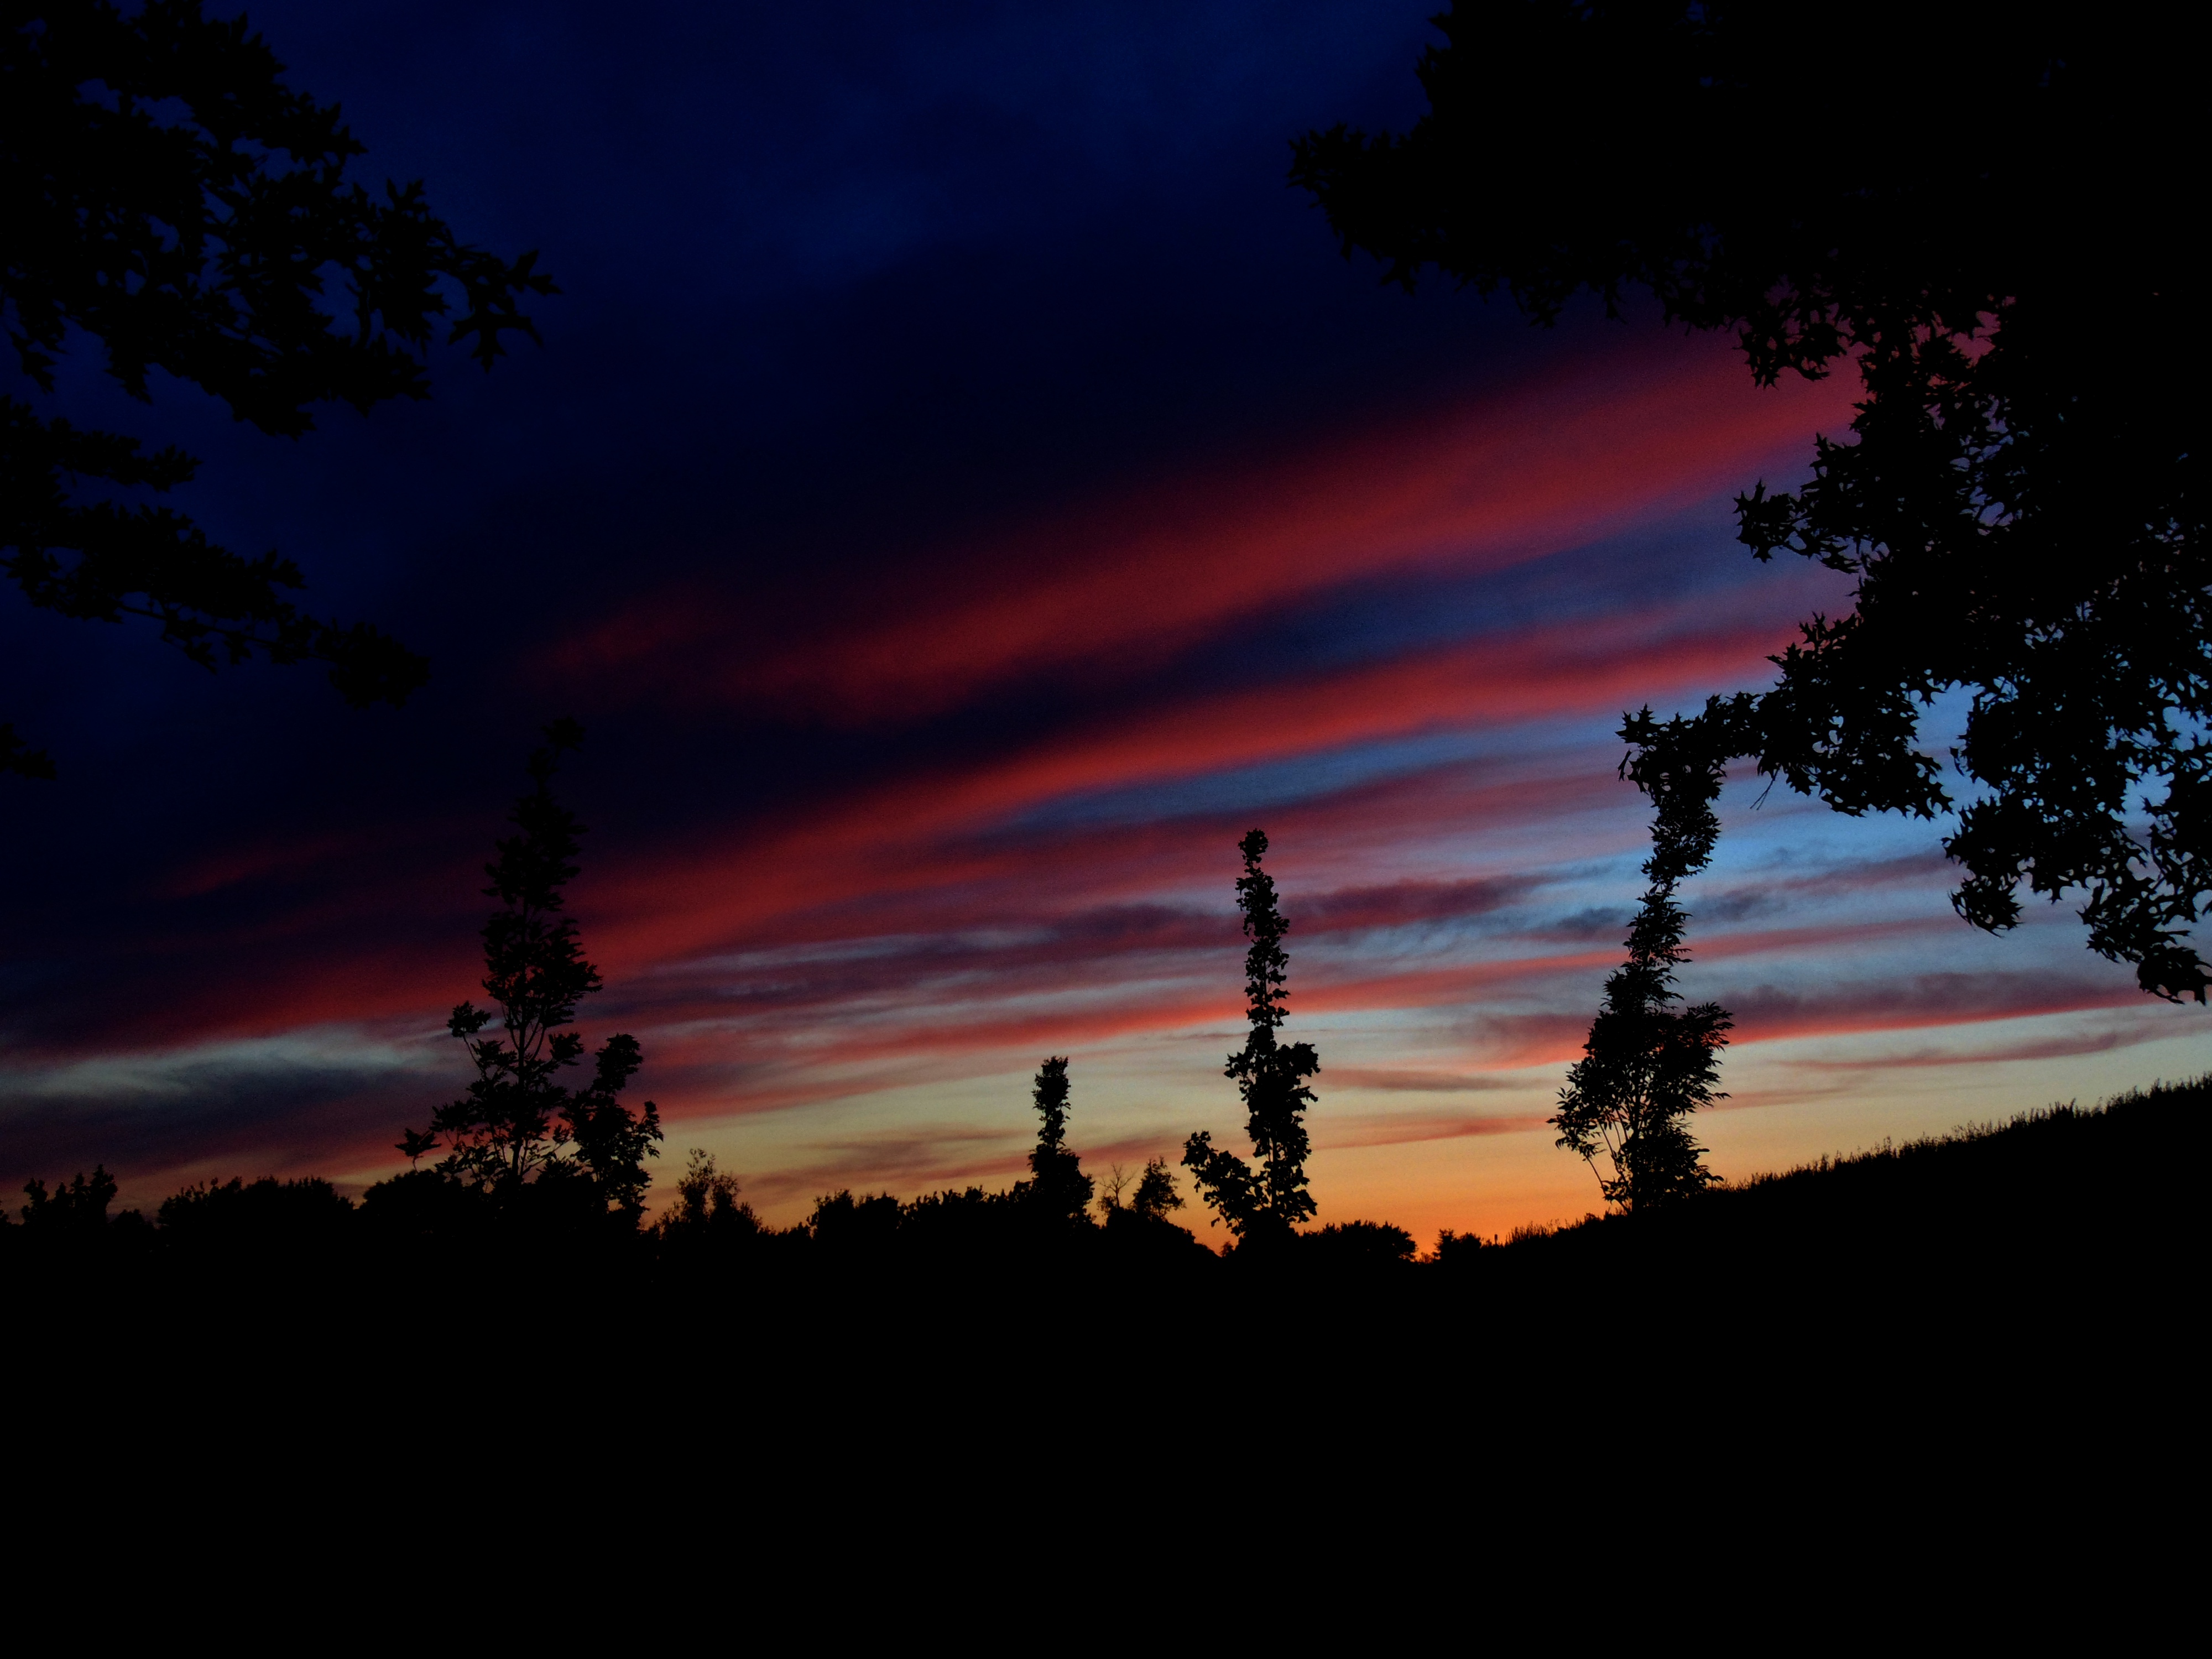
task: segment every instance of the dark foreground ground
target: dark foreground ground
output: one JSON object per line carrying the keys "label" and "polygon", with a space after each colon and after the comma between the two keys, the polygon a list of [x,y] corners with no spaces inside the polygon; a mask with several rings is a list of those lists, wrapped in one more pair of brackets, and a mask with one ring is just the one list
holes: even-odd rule
{"label": "dark foreground ground", "polygon": [[2203,1402],[2194,1146],[2212,1091],[2201,1082],[1759,1180],[1662,1212],[1406,1261],[1378,1230],[1266,1257],[1218,1258],[1170,1230],[1099,1229],[1055,1242],[973,1203],[936,1206],[916,1227],[839,1221],[807,1236],[729,1227],[614,1245],[525,1231],[373,1234],[351,1226],[45,1249],[21,1225],[3,1237],[9,1507],[38,1549],[103,1570],[119,1595],[131,1551],[173,1557],[191,1598],[253,1623],[280,1590],[309,1597],[317,1632],[378,1613],[411,1644],[417,1603],[521,1577],[554,1604],[611,1596],[632,1636],[679,1604],[721,1630],[801,1615],[818,1639],[933,1620],[1032,1643],[1268,1639],[1333,1649],[1315,1608],[1387,1651],[1504,1637],[1510,1644],[1991,1645],[1996,1637],[2142,1648],[2192,1607]]}
{"label": "dark foreground ground", "polygon": [[88,1396],[125,1386],[165,1399],[240,1377],[276,1412],[313,1400],[447,1401],[465,1415],[471,1376],[529,1376],[650,1415],[684,1395],[866,1423],[920,1409],[982,1427],[1040,1412],[1144,1418],[1200,1401],[1208,1419],[1363,1403],[1398,1420],[1447,1423],[1496,1397],[1542,1401],[1561,1429],[1649,1406],[1679,1413],[1817,1396],[1869,1421],[1940,1395],[1952,1411],[1993,1410],[2085,1392],[2150,1398],[2178,1382],[2201,1324],[2192,1149],[2212,1097],[2202,1081],[1754,1180],[1678,1207],[1408,1261],[1382,1233],[1219,1258],[1172,1227],[1087,1227],[1078,1239],[989,1218],[785,1234],[732,1228],[618,1243],[480,1230],[467,1237],[326,1229],[60,1247],[15,1225],[2,1237],[17,1384]]}

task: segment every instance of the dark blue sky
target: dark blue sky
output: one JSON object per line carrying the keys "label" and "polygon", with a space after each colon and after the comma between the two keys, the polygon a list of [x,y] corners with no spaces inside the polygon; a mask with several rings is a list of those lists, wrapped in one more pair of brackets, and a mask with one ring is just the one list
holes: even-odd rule
{"label": "dark blue sky", "polygon": [[[76,353],[60,405],[205,458],[180,504],[234,548],[279,547],[301,562],[317,604],[374,619],[434,654],[437,682],[404,715],[339,719],[303,673],[251,671],[214,682],[149,644],[138,626],[95,629],[8,609],[8,703],[61,755],[71,802],[126,776],[128,798],[192,804],[164,828],[182,837],[252,801],[376,798],[396,764],[446,773],[483,742],[511,744],[543,716],[544,688],[514,684],[513,659],[553,627],[690,571],[732,586],[865,604],[873,581],[968,527],[1206,452],[1231,454],[1382,400],[1417,399],[1527,349],[1518,322],[1468,304],[1414,305],[1332,256],[1317,216],[1282,185],[1288,137],[1313,120],[1403,120],[1418,106],[1408,65],[1424,32],[1417,6],[995,8],[589,8],[318,4],[252,10],[297,85],[338,102],[370,151],[361,176],[426,179],[435,206],[466,234],[506,252],[536,246],[565,290],[538,311],[545,338],[485,377],[448,352],[431,404],[324,411],[319,431],[298,443],[266,438],[172,384],[143,410],[105,388],[92,350]],[[63,845],[82,839],[78,813],[55,802]]]}
{"label": "dark blue sky", "polygon": [[956,749],[1060,707],[966,708],[931,731],[829,734],[747,715],[674,721],[584,684],[522,673],[520,660],[607,607],[690,577],[821,624],[974,528],[1209,454],[1224,457],[1506,371],[1532,348],[1518,319],[1468,303],[1415,304],[1333,254],[1319,217],[1283,184],[1291,135],[1317,121],[1402,122],[1420,106],[1411,70],[1425,5],[763,8],[318,4],[257,6],[249,14],[302,88],[339,104],[368,151],[358,177],[426,179],[434,207],[469,238],[507,253],[535,246],[564,291],[538,307],[544,338],[483,376],[454,350],[438,358],[433,403],[325,411],[301,441],[266,438],[191,390],[159,382],[150,409],[114,393],[81,344],[52,408],[192,451],[204,465],[177,501],[228,546],[295,557],[317,606],[376,622],[433,655],[434,682],[404,713],[348,714],[308,668],[204,673],[156,645],[143,625],[97,628],[4,606],[6,706],[63,763],[60,787],[19,793],[17,833],[43,878],[15,946],[47,966],[56,934],[101,958],[111,928],[135,938],[173,871],[242,837],[313,836],[331,819],[392,823],[395,842],[422,842],[425,819],[475,822],[505,797],[505,766],[542,720],[572,708],[600,734],[582,763],[604,830],[693,811],[775,811],[782,794],[919,743]]}

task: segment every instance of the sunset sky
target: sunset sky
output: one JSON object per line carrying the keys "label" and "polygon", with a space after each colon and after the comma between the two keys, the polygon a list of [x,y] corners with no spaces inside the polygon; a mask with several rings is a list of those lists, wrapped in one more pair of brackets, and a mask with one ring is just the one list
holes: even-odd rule
{"label": "sunset sky", "polygon": [[[0,1182],[107,1164],[137,1206],[205,1176],[325,1174],[356,1190],[403,1164],[392,1144],[466,1079],[445,1013],[477,988],[483,866],[543,723],[573,714],[591,733],[559,787],[592,829],[571,899],[607,986],[580,1014],[587,1037],[634,1031],[669,1128],[663,1170],[707,1146],[778,1224],[826,1191],[1006,1184],[1035,1133],[1027,1079],[1047,1054],[1072,1056],[1074,1145],[1095,1174],[1175,1150],[1197,1127],[1242,1149],[1242,1112],[1222,1060],[1243,1040],[1236,841],[1262,826],[1291,924],[1291,1031],[1320,1048],[1311,1178],[1321,1218],[1494,1231],[1596,1208],[1596,1182],[1543,1126],[1640,890],[1644,803],[1616,775],[1621,713],[1763,684],[1797,619],[1848,602],[1840,577],[1751,559],[1732,538],[1734,492],[1802,477],[1814,434],[1849,423],[1847,380],[1756,389],[1729,343],[1581,308],[1548,331],[1471,294],[1387,289],[1284,182],[1290,137],[1311,125],[1407,124],[1432,4],[576,5],[288,0],[250,11],[300,88],[344,105],[372,183],[417,177],[461,234],[508,254],[535,246],[565,292],[538,307],[544,337],[486,375],[446,351],[430,404],[327,412],[301,441],[265,438],[171,382],[134,405],[78,349],[48,410],[188,447],[206,463],[177,502],[228,546],[296,557],[318,610],[373,620],[433,657],[434,681],[404,711],[349,712],[313,669],[199,671],[140,628],[68,623],[0,597],[0,712],[57,757],[58,784],[2,781],[14,868],[0,1006]],[[2146,999],[2061,908],[1994,939],[1954,918],[1937,823],[1848,819],[1747,776],[1727,792],[1721,858],[1686,889],[1695,957],[1683,986],[1735,1011],[1723,1107],[1694,1126],[1728,1176],[2212,1067],[2205,1011]]]}

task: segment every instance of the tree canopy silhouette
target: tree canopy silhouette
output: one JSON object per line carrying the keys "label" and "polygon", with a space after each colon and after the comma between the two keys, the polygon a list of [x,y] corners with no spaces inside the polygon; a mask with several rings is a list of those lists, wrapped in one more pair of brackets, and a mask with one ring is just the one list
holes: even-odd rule
{"label": "tree canopy silhouette", "polygon": [[1255,1169],[1232,1152],[1212,1147],[1210,1131],[1195,1132],[1186,1140],[1183,1160],[1202,1196],[1240,1240],[1286,1237],[1316,1212],[1304,1169],[1310,1145],[1303,1113],[1316,1098],[1306,1081],[1320,1070],[1316,1053],[1310,1042],[1280,1043],[1276,1034],[1286,1018],[1287,954],[1280,944],[1290,926],[1279,909],[1274,883],[1261,866],[1269,842],[1263,832],[1255,828],[1239,843],[1244,870],[1236,884],[1244,932],[1252,939],[1246,959],[1249,1034],[1244,1048],[1229,1056],[1224,1074],[1237,1081],[1248,1110],[1247,1129],[1259,1166]]}
{"label": "tree canopy silhouette", "polygon": [[119,1188],[116,1179],[100,1164],[88,1176],[80,1170],[71,1182],[58,1181],[50,1193],[44,1181],[35,1177],[26,1182],[22,1189],[28,1202],[20,1210],[24,1225],[42,1233],[70,1234],[100,1231],[106,1225],[108,1209]]}
{"label": "tree canopy silhouette", "polygon": [[427,1131],[406,1131],[398,1149],[415,1160],[443,1146],[438,1174],[507,1199],[533,1182],[588,1180],[602,1204],[636,1220],[650,1177],[643,1164],[662,1137],[656,1105],[649,1100],[634,1115],[619,1097],[643,1061],[640,1045],[629,1034],[613,1034],[597,1051],[590,1082],[571,1090],[557,1079],[584,1054],[585,1038],[570,1027],[578,1002],[601,987],[600,975],[584,953],[576,921],[564,911],[564,887],[579,872],[574,861],[584,826],[550,792],[561,756],[582,743],[582,727],[565,718],[545,728],[546,744],[532,753],[527,768],[534,786],[517,800],[511,819],[520,833],[499,840],[484,892],[501,902],[483,925],[484,989],[497,1006],[500,1036],[483,1036],[495,1014],[465,1000],[453,1010],[448,1030],[465,1046],[478,1074],[462,1097],[437,1109]]}
{"label": "tree canopy silhouette", "polygon": [[[296,438],[313,427],[310,404],[338,400],[362,411],[392,398],[428,396],[427,356],[436,323],[488,369],[514,331],[538,337],[522,300],[557,291],[527,252],[512,263],[465,243],[428,209],[420,181],[373,195],[343,173],[364,149],[330,106],[282,85],[283,65],[245,21],[203,18],[198,0],[153,0],[128,12],[108,0],[27,0],[0,22],[0,310],[23,375],[48,395],[70,328],[100,340],[110,378],[143,402],[155,369],[202,388],[265,433]],[[249,558],[216,544],[174,508],[116,501],[117,491],[167,492],[191,478],[198,463],[173,447],[146,454],[137,440],[47,417],[15,397],[0,397],[0,563],[33,605],[83,620],[148,617],[196,663],[320,660],[350,704],[400,703],[426,677],[426,661],[371,626],[313,617],[289,598],[303,586],[296,564],[274,552]],[[51,778],[52,758],[0,723],[0,771]]]}
{"label": "tree canopy silhouette", "polygon": [[2133,331],[2176,313],[2189,250],[2193,55],[2179,48],[2179,15],[2155,9],[1880,0],[1836,15],[1785,0],[1464,0],[1436,21],[1446,39],[1419,62],[1431,109],[1407,133],[1314,132],[1297,142],[1291,178],[1323,207],[1345,249],[1366,248],[1409,290],[1428,269],[1485,293],[1504,289],[1542,323],[1586,289],[1614,312],[1639,288],[1690,329],[1734,331],[1759,382],[1855,366],[1864,387],[1848,441],[1818,439],[1808,484],[1738,497],[1739,538],[1761,561],[1785,550],[1856,578],[1850,614],[1808,621],[1770,692],[1717,699],[1687,719],[1629,718],[1630,776],[1643,786],[1715,791],[1732,756],[1852,814],[1889,810],[1932,817],[1957,805],[1919,738],[1928,705],[1954,688],[1972,694],[1957,768],[1978,789],[1943,845],[1967,872],[1953,901],[1969,922],[1999,932],[2018,921],[2021,892],[2081,896],[2091,949],[2133,965],[2146,992],[2206,1000],[2208,966],[2185,936],[2212,896],[2212,690],[2198,395],[2170,353]]}

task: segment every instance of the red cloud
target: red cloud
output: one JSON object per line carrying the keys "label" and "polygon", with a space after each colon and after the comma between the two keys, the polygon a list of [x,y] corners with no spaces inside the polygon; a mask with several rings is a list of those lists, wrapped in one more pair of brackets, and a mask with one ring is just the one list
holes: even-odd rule
{"label": "red cloud", "polygon": [[1814,994],[1769,985],[1726,999],[1738,1018],[1738,1042],[1774,1042],[1808,1036],[1966,1024],[2102,1008],[2137,1006],[2144,999],[2130,979],[1996,972],[1945,972],[1865,984],[1823,984]]}
{"label": "red cloud", "polygon": [[1583,543],[1747,483],[1764,465],[1799,465],[1809,435],[1848,422],[1850,392],[1842,380],[1753,388],[1734,351],[1715,342],[1666,336],[1636,343],[1456,413],[1430,413],[1254,467],[1211,470],[956,544],[917,550],[839,589],[809,618],[787,600],[765,617],[757,592],[727,598],[694,584],[646,600],[556,652],[555,672],[607,677],[658,698],[771,706],[840,722],[904,721],[964,702],[988,686],[1047,671],[1130,679],[1234,617],[1389,572],[1491,570]]}
{"label": "red cloud", "polygon": [[[621,922],[596,938],[617,969],[692,953],[771,927],[775,918],[852,898],[859,876],[879,898],[921,886],[991,878],[1003,852],[974,836],[1027,811],[1092,790],[1182,777],[1427,732],[1616,712],[1626,703],[1761,675],[1765,656],[1790,635],[1771,612],[1734,617],[1705,603],[1701,619],[1665,615],[1530,630],[1266,689],[1194,696],[1067,732],[963,772],[878,785],[771,836],[629,872],[612,907]],[[1188,833],[1155,830],[1170,860],[1188,860]],[[1592,768],[1589,787],[1620,791],[1610,776]],[[1156,858],[1142,873],[1161,874]]]}
{"label": "red cloud", "polygon": [[2173,1025],[2154,1018],[2145,1022],[2130,1022],[2095,1030],[2069,1033],[2050,1037],[2027,1038],[1991,1048],[1966,1050],[1920,1048],[1911,1053],[1838,1059],[1805,1059],[1792,1063],[1798,1067],[1815,1072],[1845,1073],[1970,1065],[1983,1066],[2023,1060],[2049,1060],[2106,1052],[2170,1038],[2177,1034]]}
{"label": "red cloud", "polygon": [[[1091,725],[933,779],[884,781],[763,834],[594,872],[576,890],[594,954],[627,1001],[654,1002],[650,976],[702,954],[864,933],[1032,925],[1066,907],[1213,879],[1221,869],[1220,827],[1209,820],[1030,832],[1005,827],[1024,813],[1088,790],[1212,770],[1429,730],[1615,712],[1625,702],[1746,675],[1786,632],[1770,613],[1735,617],[1705,605],[1697,617],[1662,613],[1565,629],[1540,629],[1352,669],[1281,688],[1196,695]],[[225,933],[225,972],[170,983],[158,1001],[112,1000],[137,1043],[319,1024],[430,1016],[475,988],[470,938],[455,908],[475,884],[456,872],[450,891],[416,906],[411,927],[391,884],[325,885],[313,902]],[[1437,775],[1364,786],[1281,815],[1315,839],[1401,839],[1425,823],[1527,820],[1571,805],[1623,800],[1625,787],[1599,766],[1546,775],[1525,766],[1468,781]],[[1401,992],[1376,984],[1306,987],[1311,1006],[1383,1006]],[[1450,969],[1402,993],[1462,1001],[1492,982],[1486,970]],[[1407,890],[1344,898],[1346,925],[1439,898]],[[1125,928],[1128,949],[1168,948],[1174,941]],[[381,938],[349,926],[365,908],[375,911]],[[321,941],[342,933],[347,948],[333,954]]]}

